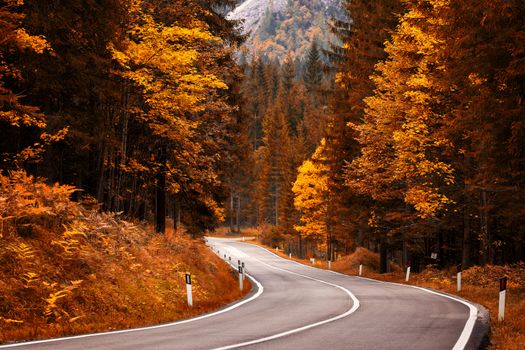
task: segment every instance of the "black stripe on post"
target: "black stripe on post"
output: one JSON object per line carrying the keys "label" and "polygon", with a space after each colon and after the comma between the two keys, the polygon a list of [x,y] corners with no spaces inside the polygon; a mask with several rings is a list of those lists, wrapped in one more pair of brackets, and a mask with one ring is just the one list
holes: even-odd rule
{"label": "black stripe on post", "polygon": [[462,264],[459,264],[456,266],[457,272],[458,273],[462,272]]}
{"label": "black stripe on post", "polygon": [[190,274],[186,274],[186,284],[192,285],[191,284],[191,276]]}
{"label": "black stripe on post", "polygon": [[507,288],[507,277],[502,277],[504,278],[500,278],[500,292],[505,291]]}

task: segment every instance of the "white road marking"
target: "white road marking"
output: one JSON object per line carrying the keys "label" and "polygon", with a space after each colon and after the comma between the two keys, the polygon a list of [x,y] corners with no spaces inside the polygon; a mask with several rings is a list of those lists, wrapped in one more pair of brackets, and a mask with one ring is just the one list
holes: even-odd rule
{"label": "white road marking", "polygon": [[[260,263],[270,268],[298,276],[324,284],[337,288],[345,292],[352,300],[353,304],[351,308],[342,314],[328,319],[283,332],[274,335],[245,342],[213,349],[216,350],[223,350],[232,349],[255,344],[261,343],[294,334],[338,320],[348,316],[353,313],[359,308],[360,304],[359,300],[347,289],[341,286],[305,275],[294,272],[271,265],[252,257]],[[259,247],[260,248],[266,250],[265,248]]]}
{"label": "white road marking", "polygon": [[249,298],[234,304],[224,309],[197,317],[185,320],[169,323],[153,326],[138,328],[115,331],[100,333],[96,333],[74,336],[49,339],[45,340],[31,341],[5,345],[0,345],[0,349],[34,345],[41,344],[51,343],[70,340],[88,338],[92,337],[112,335],[130,333],[143,331],[163,328],[172,327],[179,325],[197,321],[219,315],[233,310],[258,298],[264,291],[262,284],[253,277],[248,274],[246,275],[256,284],[258,289],[256,293]]}
{"label": "white road marking", "polygon": [[[464,300],[449,295],[421,287],[399,283],[382,281],[364,277],[355,277],[379,283],[391,284],[418,289],[422,291],[440,296],[446,298],[453,300],[467,306],[469,309],[469,316],[467,320],[460,336],[454,346],[452,350],[463,350],[466,346],[469,340],[476,322],[477,317],[478,313],[478,308]],[[349,275],[340,274],[344,276],[348,276]],[[336,272],[334,273],[341,274]]]}
{"label": "white road marking", "polygon": [[[469,316],[467,320],[460,336],[454,346],[452,350],[463,350],[466,346],[469,340],[475,325],[478,313],[478,309],[473,305],[461,299],[445,294],[434,291],[424,288],[416,286],[398,283],[382,281],[364,277],[346,275],[335,271],[325,270],[321,269],[297,262],[297,261],[289,260],[292,262],[300,265],[306,267],[314,269],[321,270],[346,277],[353,277],[367,280],[379,283],[391,284],[418,289],[425,292],[433,294],[453,300],[467,306],[469,309]],[[268,252],[278,257],[283,258],[269,250],[259,246],[253,245]]]}

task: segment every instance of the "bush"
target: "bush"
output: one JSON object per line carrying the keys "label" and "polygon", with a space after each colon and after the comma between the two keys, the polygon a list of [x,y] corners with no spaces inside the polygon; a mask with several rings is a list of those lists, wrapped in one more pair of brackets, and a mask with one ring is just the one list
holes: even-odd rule
{"label": "bush", "polygon": [[276,247],[281,246],[284,241],[284,238],[279,229],[279,227],[272,225],[265,225],[261,227],[261,233],[259,237],[260,242],[264,245],[272,247]]}

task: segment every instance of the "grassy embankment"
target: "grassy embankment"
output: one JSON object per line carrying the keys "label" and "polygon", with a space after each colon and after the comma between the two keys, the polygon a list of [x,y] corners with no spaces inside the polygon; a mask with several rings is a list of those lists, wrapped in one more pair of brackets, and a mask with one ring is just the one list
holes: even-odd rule
{"label": "grassy embankment", "polygon": [[[45,185],[18,172],[10,178],[0,176],[0,342],[43,338],[128,328],[173,321],[210,311],[241,298],[251,287],[248,280],[243,294],[239,291],[236,276],[229,267],[200,241],[190,240],[183,234],[160,236],[139,225],[122,220],[115,214],[98,212],[94,206],[82,205],[68,200],[74,188]],[[192,274],[194,307],[187,307],[184,275],[188,272]]]}
{"label": "grassy embankment", "polygon": [[[491,343],[490,350],[525,350],[525,264],[521,263],[511,266],[474,266],[462,272],[462,291],[456,292],[455,270],[440,270],[429,268],[420,273],[412,273],[408,284],[439,290],[456,295],[484,306],[489,310],[491,319]],[[363,263],[363,276],[390,282],[405,283],[405,273],[397,266],[393,267],[394,272],[387,274],[378,274],[379,260],[378,255],[363,248],[358,248],[355,253],[344,257],[332,264],[332,269],[339,272],[350,275],[358,275],[359,264]],[[497,320],[498,314],[499,277],[508,276],[508,285],[505,321],[501,322]],[[276,251],[274,247],[266,246],[256,241],[250,242],[267,248],[284,258],[290,259],[282,250]],[[254,229],[246,229],[239,235],[258,237],[261,233]],[[320,268],[327,269],[329,264],[325,261],[318,261],[314,264]],[[305,264],[311,265],[310,261],[292,257],[292,260]],[[227,236],[224,232],[220,232],[220,236]]]}

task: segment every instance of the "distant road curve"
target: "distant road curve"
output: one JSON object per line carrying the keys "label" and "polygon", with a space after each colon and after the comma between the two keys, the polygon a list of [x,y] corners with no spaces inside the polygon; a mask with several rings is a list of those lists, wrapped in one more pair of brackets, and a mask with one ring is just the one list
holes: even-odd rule
{"label": "distant road curve", "polygon": [[264,248],[229,239],[209,238],[209,244],[223,256],[231,257],[235,265],[238,260],[243,261],[254,283],[254,291],[244,300],[211,314],[183,321],[145,328],[7,345],[0,348],[43,349],[124,349],[128,350],[151,349],[379,349],[478,349],[488,328],[488,316],[484,310],[473,304],[455,297],[416,287],[382,282],[321,270],[283,259]]}

